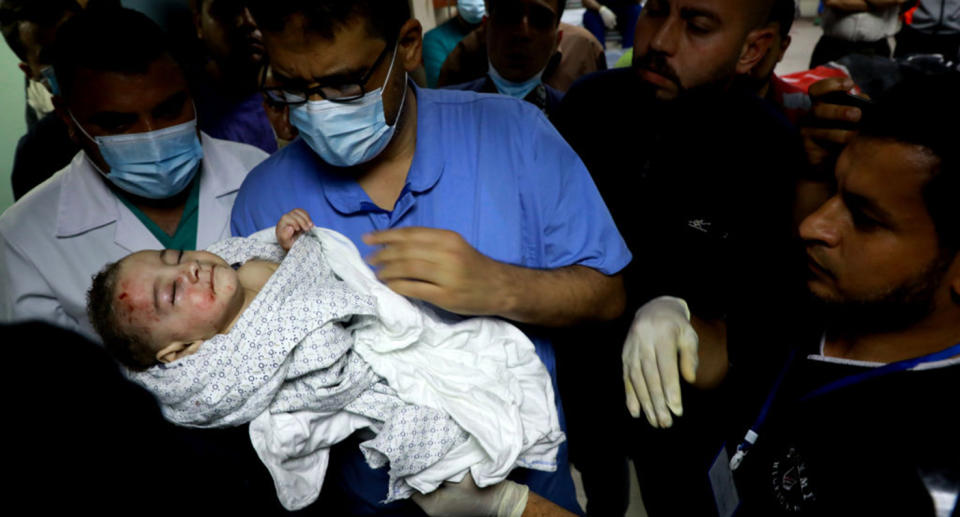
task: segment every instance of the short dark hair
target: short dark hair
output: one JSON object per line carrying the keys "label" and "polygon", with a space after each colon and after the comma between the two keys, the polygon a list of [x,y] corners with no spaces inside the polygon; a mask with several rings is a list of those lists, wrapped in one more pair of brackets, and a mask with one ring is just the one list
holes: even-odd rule
{"label": "short dark hair", "polygon": [[357,19],[365,20],[369,34],[392,44],[399,36],[400,29],[411,17],[410,9],[407,0],[248,0],[247,5],[261,31],[274,33],[283,31],[292,15],[298,14],[304,17],[305,23],[304,29],[329,40],[333,40],[335,32],[346,24]]}
{"label": "short dark hair", "polygon": [[80,7],[76,0],[1,0],[0,5],[0,31],[10,48],[21,61],[27,61],[27,52],[20,35],[20,25],[25,22],[31,22],[43,27],[54,25],[69,13],[76,13],[81,11]]}
{"label": "short dark hair", "polygon": [[948,72],[937,74],[913,76],[905,79],[880,96],[875,104],[865,111],[858,137],[885,139],[922,146],[939,159],[939,164],[923,191],[925,204],[936,228],[940,247],[949,252],[960,251],[960,217],[957,209],[960,196],[960,110],[960,72]]}
{"label": "short dark hair", "polygon": [[781,38],[786,38],[789,34],[795,20],[796,12],[796,7],[795,0],[774,0],[767,23],[773,23],[775,22],[779,24],[779,31]]}
{"label": "short dark hair", "polygon": [[[557,6],[557,24],[561,23],[562,16],[566,6],[568,0],[556,0]],[[491,4],[499,0],[489,0]],[[514,0],[507,0],[512,1]]]}
{"label": "short dark hair", "polygon": [[118,261],[106,265],[93,279],[92,285],[87,294],[87,313],[92,325],[101,338],[105,347],[117,361],[133,371],[143,371],[157,362],[149,344],[143,337],[122,329],[114,303],[117,279],[122,261]]}
{"label": "short dark hair", "polygon": [[165,32],[146,15],[130,9],[105,7],[98,9],[88,9],[74,16],[59,28],[54,49],[54,67],[61,94],[68,98],[73,89],[77,70],[81,69],[128,74],[146,74],[150,65],[165,55],[171,55],[171,48]]}

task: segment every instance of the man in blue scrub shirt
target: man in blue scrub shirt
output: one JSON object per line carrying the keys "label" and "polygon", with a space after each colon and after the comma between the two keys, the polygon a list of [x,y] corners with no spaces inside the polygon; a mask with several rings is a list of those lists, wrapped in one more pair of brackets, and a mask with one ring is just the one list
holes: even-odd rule
{"label": "man in blue scrub shirt", "polygon": [[[406,76],[421,62],[421,25],[410,17],[408,2],[265,0],[249,4],[264,35],[273,83],[264,91],[276,102],[285,102],[301,137],[256,168],[242,187],[232,215],[232,233],[243,236],[272,225],[290,208],[305,208],[318,226],[333,228],[351,238],[387,285],[402,295],[418,298],[456,314],[498,316],[535,327],[564,327],[583,321],[614,318],[622,311],[624,292],[619,272],[630,260],[630,255],[582,162],[536,108],[517,99],[455,91],[418,90]],[[386,495],[386,472],[370,470],[354,450],[355,461],[339,465],[330,483],[339,483],[352,497],[349,514],[418,511],[409,504],[389,507],[376,503]],[[563,446],[555,473],[525,472],[518,477],[538,493],[579,513]],[[554,372],[554,356],[550,343],[530,332],[549,371]]]}

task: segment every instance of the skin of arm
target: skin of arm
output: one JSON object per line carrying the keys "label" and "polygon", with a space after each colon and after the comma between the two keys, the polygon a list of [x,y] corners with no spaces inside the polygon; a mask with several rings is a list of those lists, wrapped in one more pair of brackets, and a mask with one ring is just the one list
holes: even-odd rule
{"label": "skin of arm", "polygon": [[719,385],[726,376],[729,368],[729,360],[727,346],[727,328],[725,320],[704,320],[692,314],[691,323],[699,337],[698,350],[698,365],[696,373],[696,380],[691,384],[701,389],[711,389]]}
{"label": "skin of arm", "polygon": [[561,507],[560,507],[531,491],[528,496],[527,504],[521,517],[573,517],[574,514]]}
{"label": "skin of arm", "polygon": [[582,4],[584,8],[594,11],[598,11],[602,5],[596,0],[582,0]]}
{"label": "skin of arm", "polygon": [[543,326],[560,327],[591,320],[609,320],[621,315],[625,305],[625,292],[621,275],[608,276],[588,267],[575,265],[551,270],[537,270],[501,263],[478,252],[458,234],[452,231],[424,228],[402,228],[364,235],[365,243],[382,248],[366,260],[377,269],[378,278],[399,294],[423,300],[449,311],[464,315],[499,316],[518,322]]}

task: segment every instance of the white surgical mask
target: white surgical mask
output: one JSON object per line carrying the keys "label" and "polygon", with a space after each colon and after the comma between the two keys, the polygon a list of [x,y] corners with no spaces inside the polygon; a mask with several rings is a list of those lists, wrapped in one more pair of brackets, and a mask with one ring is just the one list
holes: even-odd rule
{"label": "white surgical mask", "polygon": [[149,199],[166,199],[183,191],[196,175],[203,157],[203,149],[197,134],[196,119],[181,124],[158,130],[140,133],[91,137],[70,113],[76,125],[85,136],[96,143],[104,160],[112,169],[104,176],[115,185],[126,192]]}
{"label": "white surgical mask", "polygon": [[498,90],[501,94],[506,95],[523,100],[542,82],[543,69],[528,80],[520,82],[516,82],[510,81],[502,77],[496,70],[491,62],[488,68],[488,74]]}
{"label": "white surgical mask", "polygon": [[[387,146],[395,133],[396,123],[388,126],[385,117],[382,94],[391,76],[397,53],[396,47],[382,88],[367,93],[361,98],[355,101],[340,103],[327,100],[309,101],[290,110],[290,122],[299,130],[300,136],[325,162],[337,167],[349,167],[370,161],[380,154]],[[402,112],[407,90],[407,81],[403,80],[404,90],[398,113]]]}
{"label": "white surgical mask", "polygon": [[464,20],[473,25],[480,23],[485,15],[485,4],[483,0],[458,0],[457,5],[459,14]]}

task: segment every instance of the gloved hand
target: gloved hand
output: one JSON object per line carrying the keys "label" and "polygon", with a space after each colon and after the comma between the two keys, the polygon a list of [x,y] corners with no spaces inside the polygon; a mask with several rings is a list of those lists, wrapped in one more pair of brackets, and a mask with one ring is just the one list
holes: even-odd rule
{"label": "gloved hand", "polygon": [[617,18],[614,12],[608,7],[602,5],[599,10],[600,15],[606,28],[611,30],[615,28],[617,24]]}
{"label": "gloved hand", "polygon": [[639,418],[641,408],[651,426],[667,428],[672,425],[671,411],[678,416],[683,415],[677,359],[679,354],[681,375],[689,382],[695,381],[698,358],[698,336],[690,323],[690,311],[685,301],[679,298],[664,296],[650,301],[638,309],[622,349],[623,375],[627,398],[626,402],[630,414],[635,418]]}
{"label": "gloved hand", "polygon": [[520,517],[524,511],[527,504],[529,490],[527,486],[506,480],[496,485],[484,488],[477,488],[469,472],[460,483],[448,482],[430,494],[413,493],[412,500],[428,515],[432,517]]}

